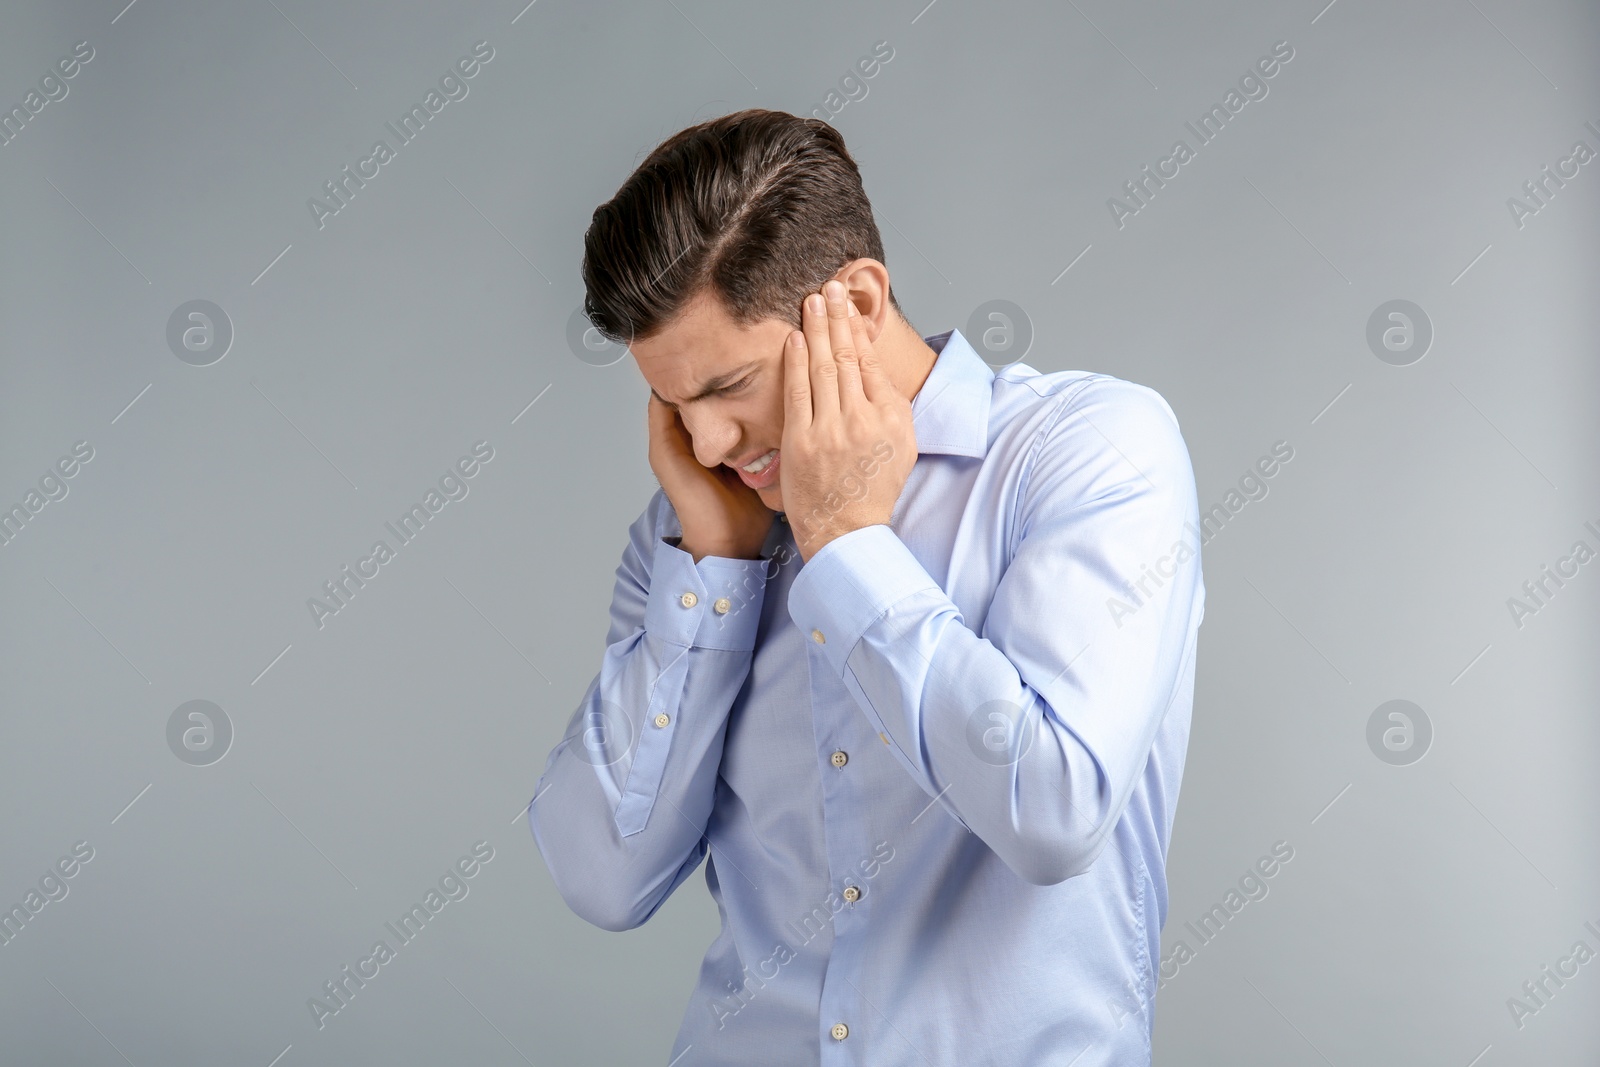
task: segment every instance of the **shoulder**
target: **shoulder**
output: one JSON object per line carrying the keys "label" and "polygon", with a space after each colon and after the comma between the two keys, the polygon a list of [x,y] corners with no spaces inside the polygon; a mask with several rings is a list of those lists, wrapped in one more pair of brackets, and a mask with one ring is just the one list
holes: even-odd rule
{"label": "shoulder", "polygon": [[1183,500],[1194,494],[1194,477],[1190,458],[1175,412],[1163,395],[1151,387],[1103,373],[1071,371],[1042,374],[1024,365],[1012,365],[995,378],[996,401],[1016,419],[1022,432],[1016,440],[1022,448],[1019,506],[1025,511],[1049,498],[1050,506],[1073,508],[1097,499],[1154,493]]}

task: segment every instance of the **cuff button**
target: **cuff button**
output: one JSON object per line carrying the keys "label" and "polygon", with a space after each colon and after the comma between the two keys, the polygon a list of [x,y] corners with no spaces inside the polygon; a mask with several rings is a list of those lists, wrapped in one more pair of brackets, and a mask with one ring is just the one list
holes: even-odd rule
{"label": "cuff button", "polygon": [[728,597],[717,598],[713,605],[713,610],[720,615],[727,614],[731,607],[731,601]]}

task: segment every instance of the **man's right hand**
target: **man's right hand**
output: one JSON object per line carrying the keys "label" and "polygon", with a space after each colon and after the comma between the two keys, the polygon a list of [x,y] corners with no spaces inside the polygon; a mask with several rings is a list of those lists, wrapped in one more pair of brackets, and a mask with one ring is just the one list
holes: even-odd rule
{"label": "man's right hand", "polygon": [[706,555],[742,559],[758,559],[776,516],[746,484],[726,465],[706,469],[695,457],[691,438],[678,413],[652,396],[648,400],[649,464],[675,510],[684,531],[679,547],[691,553],[696,563]]}

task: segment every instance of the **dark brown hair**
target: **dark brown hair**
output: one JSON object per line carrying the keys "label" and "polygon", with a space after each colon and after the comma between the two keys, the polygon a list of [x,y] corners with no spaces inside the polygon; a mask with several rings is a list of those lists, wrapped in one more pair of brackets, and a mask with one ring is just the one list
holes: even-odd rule
{"label": "dark brown hair", "polygon": [[[837,130],[826,122],[774,110],[746,109],[684,129],[658,145],[607,202],[595,209],[583,241],[584,312],[597,331],[616,344],[646,339],[665,328],[695,295],[708,287],[741,328],[772,317],[800,327],[800,302],[853,258],[885,260],[882,242],[856,165]],[[890,306],[901,311],[890,287]]]}

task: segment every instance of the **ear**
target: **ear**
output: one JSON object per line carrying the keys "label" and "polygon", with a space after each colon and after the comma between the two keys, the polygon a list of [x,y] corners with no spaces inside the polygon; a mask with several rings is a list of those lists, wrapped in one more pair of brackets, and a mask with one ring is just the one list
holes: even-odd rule
{"label": "ear", "polygon": [[842,266],[833,276],[847,287],[847,297],[855,306],[866,328],[869,341],[875,342],[883,332],[894,309],[889,300],[889,272],[884,264],[872,258],[858,258]]}

